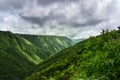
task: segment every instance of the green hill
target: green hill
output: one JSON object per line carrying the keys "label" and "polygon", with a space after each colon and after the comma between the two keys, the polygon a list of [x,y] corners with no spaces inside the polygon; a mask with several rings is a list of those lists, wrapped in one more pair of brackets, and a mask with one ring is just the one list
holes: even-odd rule
{"label": "green hill", "polygon": [[120,72],[120,31],[116,31],[114,30],[110,32],[106,31],[103,30],[103,31],[100,36],[92,37],[77,44],[73,46],[63,50],[52,56],[40,64],[35,68],[35,72],[29,77],[26,78],[26,80],[120,80],[120,76],[119,78]]}
{"label": "green hill", "polygon": [[[0,31],[0,80],[21,80],[27,76],[33,71],[33,67],[34,67],[39,63],[43,61],[44,59],[48,58],[51,54],[52,53],[44,48],[40,47],[40,45],[39,46],[33,45],[35,44],[22,37],[17,34],[17,35],[10,32],[8,32]],[[45,42],[46,46],[47,44],[47,43],[51,42],[52,38],[51,36],[51,41],[49,38],[48,42],[44,41],[42,41],[43,45],[42,43],[41,46],[43,46]],[[51,45],[51,49],[52,47],[53,49],[54,43],[56,43],[55,45],[56,46],[60,44],[61,46],[61,43],[57,43],[54,41],[53,45],[52,43]],[[63,41],[60,41],[58,38],[56,41],[58,40],[59,42],[63,42],[64,41],[66,46],[67,42],[67,40],[65,43],[65,41],[61,39]],[[60,50],[66,47],[63,46],[58,49]],[[34,43],[36,40],[34,41],[34,37],[33,39]],[[57,52],[52,51],[55,53]]]}
{"label": "green hill", "polygon": [[25,34],[27,35],[23,34],[19,35],[26,39],[32,43],[36,46],[40,48],[41,49],[48,51],[52,54],[52,53],[56,53],[63,49],[68,47],[72,45],[73,41],[72,43],[72,39],[71,41],[69,38],[61,36],[51,36],[37,35],[29,35]]}
{"label": "green hill", "polygon": [[23,79],[24,77],[28,75],[28,74],[25,73],[30,73],[30,72],[32,68],[32,66],[33,66],[38,63],[38,62],[42,60],[41,58],[36,55],[40,52],[40,50],[33,46],[32,43],[31,43],[24,39],[18,36],[13,34],[10,32],[2,32],[1,30],[0,35],[0,80],[16,80]]}

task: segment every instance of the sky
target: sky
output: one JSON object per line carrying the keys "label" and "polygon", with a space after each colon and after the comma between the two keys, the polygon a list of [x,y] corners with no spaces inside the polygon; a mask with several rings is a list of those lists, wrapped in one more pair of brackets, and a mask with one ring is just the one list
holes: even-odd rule
{"label": "sky", "polygon": [[27,34],[47,35],[67,36],[68,37],[73,39],[86,38],[90,37],[91,36],[99,35],[102,30],[105,29],[114,30],[112,29],[117,29],[117,28],[120,24],[120,0],[0,0],[0,30],[5,31],[10,31],[14,33]]}

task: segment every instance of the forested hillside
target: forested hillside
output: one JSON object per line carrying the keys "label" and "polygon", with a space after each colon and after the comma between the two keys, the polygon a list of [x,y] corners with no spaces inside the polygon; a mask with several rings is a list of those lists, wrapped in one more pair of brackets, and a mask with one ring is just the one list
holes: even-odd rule
{"label": "forested hillside", "polygon": [[23,34],[19,35],[21,36],[32,43],[36,46],[40,48],[41,49],[48,51],[52,54],[53,53],[59,52],[59,51],[72,45],[73,44],[72,40],[69,39],[69,38],[61,36],[49,36],[45,35],[47,36],[43,35],[32,35]]}
{"label": "forested hillside", "polygon": [[39,63],[42,59],[39,57],[38,56],[39,52],[41,55],[41,51],[29,42],[26,40],[18,36],[13,34],[10,32],[0,32],[0,80],[18,80],[22,79],[29,74],[30,74],[30,70],[31,71],[33,66]]}
{"label": "forested hillside", "polygon": [[74,46],[68,48],[64,50],[59,52],[43,62],[44,63],[39,64],[35,69],[35,71],[31,76],[26,78],[26,80],[120,80],[120,76],[119,78],[120,72],[120,31],[116,31],[114,30],[110,32],[108,30],[104,31],[104,29],[101,33],[101,35],[95,37],[91,37],[88,39],[79,43]]}
{"label": "forested hillside", "polygon": [[[38,42],[42,42],[40,48],[40,44],[39,46],[37,46],[33,43],[26,39],[22,37],[17,34],[17,35],[12,33],[8,31],[7,32],[1,31],[0,32],[0,80],[21,80],[25,78],[27,76],[33,71],[33,67],[34,67],[41,62],[47,58],[51,55],[51,52],[56,53],[56,52],[57,51],[52,51],[53,50],[49,49],[50,48],[55,48],[54,45],[54,44],[55,42],[56,43],[55,45],[59,47],[59,49],[59,50],[56,50],[59,51],[60,50],[65,48],[66,46],[66,45],[69,46],[73,43],[71,43],[71,44],[66,41],[62,40],[64,38],[60,39],[62,37],[57,37],[60,38],[56,40],[56,38],[52,37],[47,41],[43,42],[45,41],[38,41]],[[44,44],[51,46],[52,47],[48,47],[48,48],[48,50],[47,49],[43,48],[42,48]],[[37,41],[37,40],[33,38],[33,42],[37,43]],[[54,40],[53,44],[48,44],[52,41],[50,40]],[[38,36],[41,37],[38,39],[43,40],[41,39],[40,38],[44,38],[49,36],[46,36],[42,37]],[[58,46],[62,44],[62,47],[60,47]],[[63,44],[60,42],[64,42],[64,44]],[[50,52],[49,50],[50,50],[52,50]],[[58,40],[59,42],[56,41]],[[65,44],[65,47],[64,45]]]}

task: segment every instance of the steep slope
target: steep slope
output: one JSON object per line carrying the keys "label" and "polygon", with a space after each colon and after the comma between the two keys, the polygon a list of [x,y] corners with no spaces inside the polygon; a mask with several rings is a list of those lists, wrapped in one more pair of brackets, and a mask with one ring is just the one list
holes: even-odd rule
{"label": "steep slope", "polygon": [[1,31],[0,32],[0,80],[21,80],[27,76],[33,71],[33,67],[35,67],[38,63],[42,62],[42,61],[50,56],[52,52],[55,53],[60,50],[65,48],[71,45],[72,43],[70,42],[73,42],[69,39],[65,37],[46,36],[42,36],[28,35],[22,35],[14,34],[8,31],[7,32]]}
{"label": "steep slope", "polygon": [[34,66],[43,60],[46,55],[48,58],[48,55],[47,55],[49,52],[41,50],[33,45],[33,44],[21,37],[10,32],[6,32],[0,31],[0,80],[20,80],[24,78],[25,76],[29,74],[32,69],[32,66]]}
{"label": "steep slope", "polygon": [[95,37],[91,37],[88,39],[75,45],[60,52],[59,53],[52,56],[48,59],[46,60],[42,63],[38,65],[35,71],[37,71],[31,76],[25,79],[28,80],[120,80],[120,76],[119,78],[120,72],[120,31],[115,31],[107,32],[109,31],[104,32],[103,30],[102,35]]}
{"label": "steep slope", "polygon": [[72,45],[73,41],[72,43],[72,40],[68,39],[70,38],[59,36],[51,36],[37,35],[28,35],[23,34],[19,35],[26,39],[32,43],[36,46],[40,48],[41,49],[49,51],[50,53],[54,53],[59,52],[59,51]]}

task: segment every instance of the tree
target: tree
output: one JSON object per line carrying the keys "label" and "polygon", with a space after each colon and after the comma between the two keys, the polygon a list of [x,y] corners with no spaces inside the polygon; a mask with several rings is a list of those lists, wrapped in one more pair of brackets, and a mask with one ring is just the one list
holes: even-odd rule
{"label": "tree", "polygon": [[118,28],[120,31],[120,26]]}

